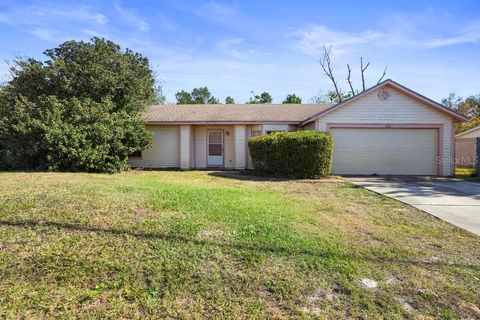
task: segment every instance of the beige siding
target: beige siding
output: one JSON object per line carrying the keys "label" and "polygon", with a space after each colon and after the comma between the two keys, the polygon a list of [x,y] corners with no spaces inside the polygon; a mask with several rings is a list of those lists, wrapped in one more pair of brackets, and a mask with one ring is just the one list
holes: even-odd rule
{"label": "beige siding", "polygon": [[206,127],[196,126],[193,127],[194,135],[194,168],[206,168],[207,164],[207,157],[206,150],[207,146]]}
{"label": "beige siding", "polygon": [[246,167],[249,169],[253,168],[252,167],[251,162],[252,164],[251,157],[248,146],[248,142],[249,140],[252,136],[252,125],[247,125],[246,130],[246,154],[247,152]]}
{"label": "beige siding", "polygon": [[268,124],[263,125],[263,134],[265,134],[269,131],[284,131],[286,132],[291,131],[291,126],[282,124]]}
{"label": "beige siding", "polygon": [[294,131],[299,130],[299,127],[296,125],[288,125],[288,131]]}
{"label": "beige siding", "polygon": [[252,161],[248,146],[248,140],[252,137],[252,133],[253,131],[262,132],[262,125],[247,125],[247,130],[246,135],[247,135],[246,139],[247,139],[246,143],[247,153],[247,167],[248,169],[252,169],[253,168],[252,163]]}
{"label": "beige siding", "polygon": [[335,128],[330,131],[335,142],[334,147],[332,173],[337,174],[357,174],[402,175],[436,175],[436,166],[435,162],[436,152],[436,129],[375,129]]}
{"label": "beige siding", "polygon": [[306,124],[302,127],[302,130],[315,130],[316,128],[316,123],[317,122],[313,121],[311,122],[310,122]]}
{"label": "beige siding", "polygon": [[179,138],[179,130],[178,126],[149,126],[148,129],[152,134],[152,147],[146,150],[142,151],[142,158],[130,158],[129,160],[131,167],[156,168],[174,168],[179,167],[179,147],[180,143]]}
{"label": "beige siding", "polygon": [[262,131],[263,125],[252,125],[250,126],[252,131]]}
{"label": "beige siding", "polygon": [[246,125],[236,125],[234,126],[235,142],[235,168],[240,170],[246,168],[246,151],[247,147],[246,142]]}
{"label": "beige siding", "polygon": [[181,126],[180,127],[180,168],[183,169],[189,169],[191,166],[190,162],[191,158],[191,125],[183,125]]}
{"label": "beige siding", "polygon": [[234,168],[234,161],[235,156],[234,149],[234,133],[233,126],[219,126],[214,125],[210,126],[193,126],[194,138],[194,168],[207,168],[207,130],[211,129],[214,130],[219,130],[219,129],[224,131],[224,168]]}
{"label": "beige siding", "polygon": [[455,161],[458,166],[474,166],[476,162],[476,138],[466,138],[465,139],[463,135],[461,138],[457,138],[456,145],[456,157]]}
{"label": "beige siding", "polygon": [[453,175],[452,167],[453,137],[453,123],[451,118],[391,88],[386,88],[390,93],[390,98],[386,101],[380,100],[377,95],[377,91],[373,92],[324,116],[317,120],[317,129],[323,131],[327,130],[328,123],[349,123],[382,124],[388,123],[395,124],[443,124],[443,175]]}

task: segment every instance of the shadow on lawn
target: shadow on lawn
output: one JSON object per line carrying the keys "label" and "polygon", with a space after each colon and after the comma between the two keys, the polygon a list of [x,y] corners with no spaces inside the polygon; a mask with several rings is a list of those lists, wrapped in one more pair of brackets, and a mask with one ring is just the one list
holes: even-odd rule
{"label": "shadow on lawn", "polygon": [[141,239],[158,239],[166,241],[192,243],[198,245],[210,245],[228,248],[247,250],[264,253],[294,255],[307,255],[322,258],[334,258],[348,260],[362,260],[366,262],[379,263],[392,263],[418,265],[444,267],[460,267],[480,271],[480,265],[476,265],[460,263],[451,263],[436,261],[429,261],[402,259],[398,259],[383,257],[368,257],[356,256],[352,254],[347,254],[331,252],[315,252],[304,250],[300,250],[282,247],[265,247],[241,243],[233,243],[209,241],[189,238],[177,235],[173,235],[151,232],[137,232],[119,229],[107,228],[103,228],[58,222],[48,221],[37,221],[33,220],[15,221],[0,220],[0,225],[14,227],[24,228],[45,227],[45,226],[68,230],[85,232],[104,233],[119,236],[132,236]]}
{"label": "shadow on lawn", "polygon": [[290,178],[286,178],[271,176],[263,175],[265,176],[256,175],[251,171],[235,171],[216,171],[208,172],[208,175],[211,176],[230,179],[236,180],[247,181],[257,181],[261,182],[276,181],[290,181],[296,179]]}
{"label": "shadow on lawn", "polygon": [[333,176],[322,178],[314,179],[310,179],[292,178],[276,176],[262,175],[257,175],[252,171],[235,171],[213,171],[208,173],[209,176],[211,176],[223,178],[243,181],[266,182],[286,182],[290,181],[301,182],[316,182],[329,181],[342,182],[343,180],[336,178],[338,177]]}

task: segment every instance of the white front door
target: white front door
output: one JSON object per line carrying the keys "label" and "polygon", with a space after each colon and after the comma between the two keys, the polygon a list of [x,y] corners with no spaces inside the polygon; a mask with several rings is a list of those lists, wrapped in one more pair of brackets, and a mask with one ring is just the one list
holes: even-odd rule
{"label": "white front door", "polygon": [[222,130],[208,130],[207,133],[207,166],[223,166],[224,160],[224,138]]}

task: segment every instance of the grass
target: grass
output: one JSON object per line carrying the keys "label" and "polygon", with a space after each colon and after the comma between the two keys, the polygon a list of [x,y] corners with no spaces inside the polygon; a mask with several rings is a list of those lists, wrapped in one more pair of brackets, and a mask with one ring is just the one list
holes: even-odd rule
{"label": "grass", "polygon": [[[110,318],[257,319],[318,318],[322,319],[381,318],[455,319],[473,317],[480,301],[480,238],[400,203],[339,180],[299,181],[271,181],[248,179],[236,175],[165,171],[161,172],[128,172],[115,175],[52,173],[0,173],[0,318]],[[362,285],[362,278],[378,281],[378,288],[368,289]]]}
{"label": "grass", "polygon": [[457,167],[455,171],[455,177],[461,179],[469,181],[478,182],[480,182],[480,178],[479,176],[475,176],[475,169],[472,167]]}

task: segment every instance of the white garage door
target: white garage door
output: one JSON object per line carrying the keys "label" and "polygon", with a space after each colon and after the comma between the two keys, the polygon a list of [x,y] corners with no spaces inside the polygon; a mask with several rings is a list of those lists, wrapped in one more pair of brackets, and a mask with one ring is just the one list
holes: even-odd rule
{"label": "white garage door", "polygon": [[337,128],[331,130],[334,142],[333,163],[333,174],[360,174],[399,175],[436,175],[436,129],[361,129]]}
{"label": "white garage door", "polygon": [[150,127],[148,128],[152,135],[152,147],[141,152],[141,158],[134,158],[129,161],[133,167],[156,168],[172,168],[179,167],[179,130],[178,126],[159,126],[157,127]]}

